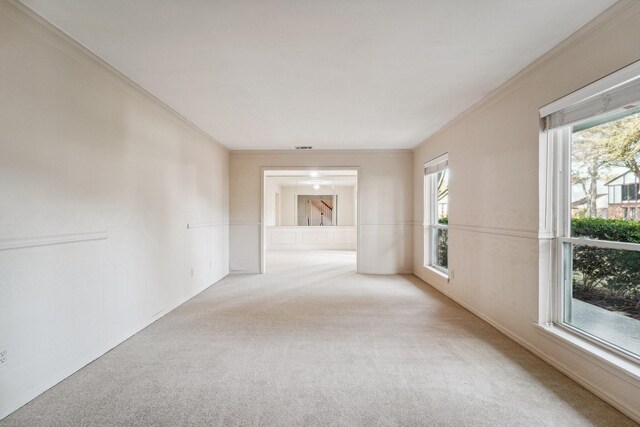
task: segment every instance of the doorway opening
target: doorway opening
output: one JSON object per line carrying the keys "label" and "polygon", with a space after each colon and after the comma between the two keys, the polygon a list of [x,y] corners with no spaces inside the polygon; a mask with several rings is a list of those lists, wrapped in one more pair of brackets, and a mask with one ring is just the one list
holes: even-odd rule
{"label": "doorway opening", "polygon": [[357,271],[358,222],[358,169],[346,168],[263,168],[262,203],[262,229],[261,272],[264,273],[271,269],[294,267],[296,262],[311,265],[315,263],[335,263]]}

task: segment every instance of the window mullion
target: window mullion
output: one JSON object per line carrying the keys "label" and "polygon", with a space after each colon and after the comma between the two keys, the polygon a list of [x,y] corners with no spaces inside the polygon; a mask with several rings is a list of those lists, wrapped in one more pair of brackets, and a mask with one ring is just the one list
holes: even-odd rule
{"label": "window mullion", "polygon": [[562,237],[558,239],[561,243],[569,243],[580,246],[587,246],[603,248],[610,249],[625,250],[634,251],[640,251],[640,244],[635,243],[621,242],[603,240],[584,238]]}
{"label": "window mullion", "polygon": [[430,222],[431,226],[430,245],[430,264],[434,267],[437,263],[437,246],[436,242],[437,238],[437,229],[434,227],[437,222],[437,174],[431,174],[430,185]]}

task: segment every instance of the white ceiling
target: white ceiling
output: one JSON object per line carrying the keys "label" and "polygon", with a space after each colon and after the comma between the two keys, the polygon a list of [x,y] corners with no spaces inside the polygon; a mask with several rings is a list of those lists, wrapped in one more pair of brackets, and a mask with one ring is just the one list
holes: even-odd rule
{"label": "white ceiling", "polygon": [[215,138],[231,149],[289,149],[296,145],[311,145],[319,149],[352,148],[412,148],[615,2],[611,0],[199,0],[24,0],[25,3]]}

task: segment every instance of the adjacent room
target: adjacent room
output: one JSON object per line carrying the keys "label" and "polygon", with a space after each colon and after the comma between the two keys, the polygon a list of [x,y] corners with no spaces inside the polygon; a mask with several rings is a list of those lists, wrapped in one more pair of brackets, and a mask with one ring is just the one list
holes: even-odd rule
{"label": "adjacent room", "polygon": [[0,426],[25,426],[635,426],[640,424],[640,0],[271,0],[0,0]]}
{"label": "adjacent room", "polygon": [[263,246],[262,257],[264,261],[262,272],[267,272],[270,267],[286,264],[296,264],[301,256],[320,259],[329,264],[351,264],[356,272],[357,225],[358,221],[357,170],[341,169],[319,169],[303,170],[287,169],[285,170],[265,170],[263,180]]}

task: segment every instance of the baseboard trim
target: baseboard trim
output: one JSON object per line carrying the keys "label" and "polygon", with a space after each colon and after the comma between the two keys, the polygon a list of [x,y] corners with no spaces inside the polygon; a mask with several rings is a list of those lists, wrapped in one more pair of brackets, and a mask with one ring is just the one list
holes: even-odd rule
{"label": "baseboard trim", "polygon": [[364,271],[356,271],[356,274],[369,275],[385,276],[400,275],[413,275],[415,274],[411,271],[406,271],[402,270],[404,271],[386,272],[382,272],[368,271],[370,272]]}
{"label": "baseboard trim", "polygon": [[545,338],[553,341],[559,345],[575,353],[582,359],[598,365],[602,369],[607,371],[613,375],[635,387],[640,388],[640,367],[634,364],[629,360],[617,355],[613,353],[608,353],[605,349],[597,347],[596,345],[569,333],[556,326],[541,325],[533,322],[532,326]]}
{"label": "baseboard trim", "polygon": [[229,274],[231,275],[242,274],[260,274],[259,270],[230,270]]}
{"label": "baseboard trim", "polygon": [[[451,295],[438,286],[434,286],[414,272],[415,276],[422,281],[444,295],[487,323],[523,347],[585,388],[604,401],[608,403],[636,422],[640,423],[640,411],[628,405],[604,390],[598,385],[576,372],[567,365],[559,361],[531,344],[509,329],[498,323],[484,314],[476,310],[456,297]],[[583,357],[584,359],[601,369],[595,362]]]}
{"label": "baseboard trim", "polygon": [[0,408],[0,421],[51,388],[85,367],[97,359],[110,351],[130,338],[180,306],[225,278],[230,273],[227,273],[215,282],[191,293],[174,304],[166,308],[154,315],[146,321],[137,326],[132,328],[127,332],[104,346],[79,362],[77,367],[70,368],[49,378],[30,390],[30,392],[23,394],[9,402],[4,402]]}

